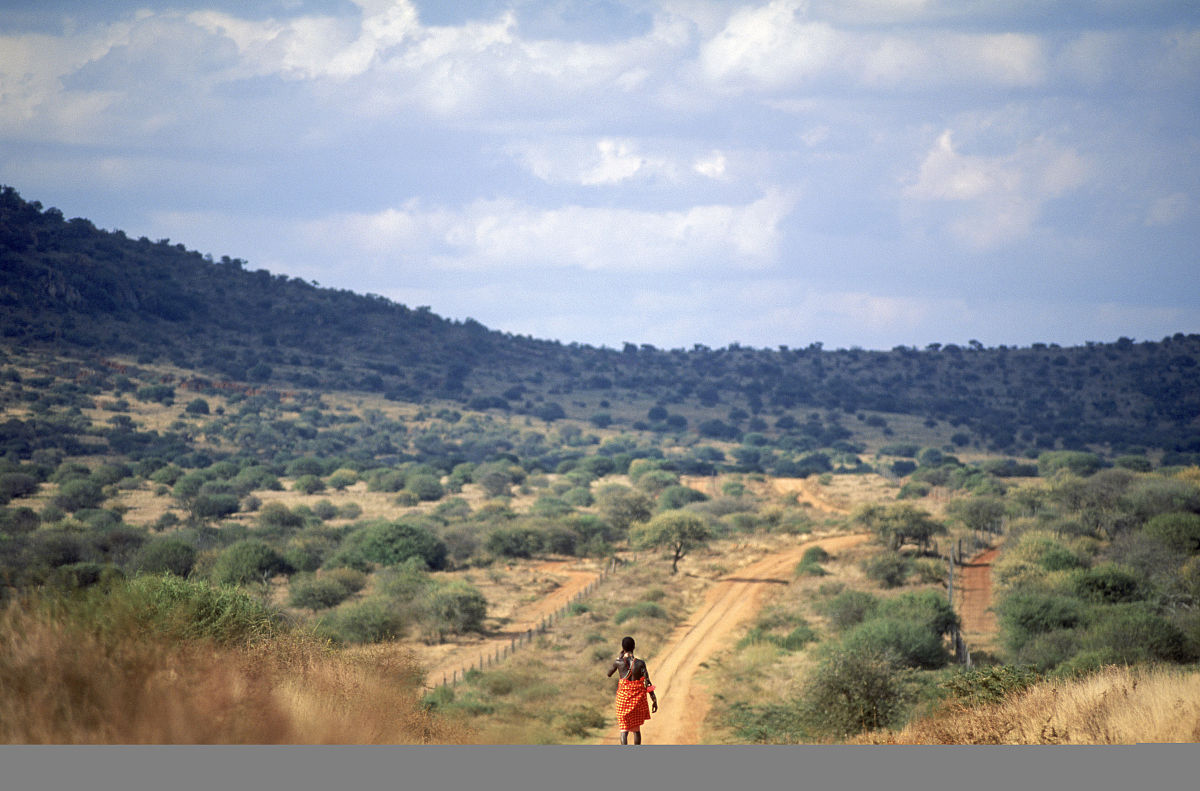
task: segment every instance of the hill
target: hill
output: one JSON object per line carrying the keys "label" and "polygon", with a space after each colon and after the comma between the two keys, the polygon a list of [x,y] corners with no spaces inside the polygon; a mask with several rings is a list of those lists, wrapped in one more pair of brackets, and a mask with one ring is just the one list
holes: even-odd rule
{"label": "hill", "polygon": [[904,438],[1030,457],[1052,449],[1090,449],[1110,454],[1166,452],[1166,463],[1193,463],[1200,451],[1200,335],[1179,333],[1156,342],[1128,339],[1063,348],[1053,344],[987,348],[976,342],[896,348],[890,351],[824,350],[818,342],[797,349],[706,348],[664,350],[628,343],[620,350],[540,340],[490,330],[474,320],[453,321],[373,295],[318,287],[301,279],[249,268],[243,259],[207,256],[168,240],[133,239],[21,198],[11,186],[0,191],[0,334],[8,346],[68,353],[96,362],[115,355],[198,371],[207,378],[275,389],[354,390],[375,393],[395,401],[451,400],[475,410],[493,409],[554,420],[565,417],[663,433],[690,434],[706,440],[738,440],[755,433],[802,451],[853,438],[847,450]]}

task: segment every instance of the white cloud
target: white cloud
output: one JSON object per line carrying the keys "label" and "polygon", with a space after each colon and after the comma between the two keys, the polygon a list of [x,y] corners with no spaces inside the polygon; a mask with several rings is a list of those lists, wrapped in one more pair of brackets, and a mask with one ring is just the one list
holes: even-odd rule
{"label": "white cloud", "polygon": [[703,205],[675,211],[645,211],[571,205],[547,210],[509,200],[477,201],[459,210],[424,208],[416,202],[373,214],[345,214],[303,224],[296,235],[310,245],[340,258],[365,258],[376,262],[403,261],[426,267],[430,261],[447,268],[482,271],[503,268],[559,268],[612,272],[687,271],[709,268],[758,269],[776,263],[781,239],[781,223],[793,205],[791,197],[773,191],[751,203],[743,205]]}
{"label": "white cloud", "polygon": [[727,160],[724,154],[718,151],[714,151],[710,155],[696,160],[693,165],[693,170],[698,173],[712,179],[719,179],[726,175]]}
{"label": "white cloud", "polygon": [[967,207],[965,212],[951,216],[947,223],[953,234],[973,247],[986,248],[1024,238],[1033,229],[1042,205],[1081,186],[1089,175],[1088,165],[1074,150],[1040,139],[1021,145],[1014,153],[1002,156],[980,156],[960,153],[953,144],[951,130],[944,130],[921,164],[916,179],[902,192],[906,198],[924,202],[955,202]]}
{"label": "white cloud", "polygon": [[1185,218],[1192,210],[1192,203],[1187,194],[1180,192],[1159,198],[1152,203],[1148,210],[1143,225],[1154,227],[1163,227],[1172,225]]}

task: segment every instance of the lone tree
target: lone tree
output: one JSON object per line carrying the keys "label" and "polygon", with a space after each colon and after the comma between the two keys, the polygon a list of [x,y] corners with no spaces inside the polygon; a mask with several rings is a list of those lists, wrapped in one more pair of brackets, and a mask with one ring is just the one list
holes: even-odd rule
{"label": "lone tree", "polygon": [[869,504],[862,506],[855,511],[853,519],[856,523],[870,529],[893,550],[898,550],[903,543],[916,543],[922,553],[927,552],[933,536],[948,533],[944,524],[936,520],[927,512],[907,503],[900,504],[882,505]]}
{"label": "lone tree", "polygon": [[664,548],[673,552],[672,574],[676,573],[679,560],[691,549],[706,545],[711,536],[711,532],[703,519],[689,512],[678,510],[671,510],[660,513],[648,522],[634,527],[630,532],[630,539],[634,546],[641,548]]}

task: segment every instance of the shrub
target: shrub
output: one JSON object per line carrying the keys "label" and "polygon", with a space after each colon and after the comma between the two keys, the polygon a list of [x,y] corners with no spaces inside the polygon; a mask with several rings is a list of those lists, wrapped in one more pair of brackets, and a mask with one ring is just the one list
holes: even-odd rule
{"label": "shrub", "polygon": [[135,577],[108,591],[95,589],[95,593],[77,604],[74,610],[78,617],[89,619],[103,630],[124,630],[131,634],[152,631],[177,640],[207,639],[223,645],[248,643],[275,636],[282,628],[279,614],[246,594],[227,588],[215,588],[203,581],[187,580],[168,574],[158,576],[146,575]]}
{"label": "shrub", "polygon": [[1164,513],[1152,517],[1146,524],[1144,530],[1145,534],[1166,545],[1176,552],[1190,554],[1200,552],[1200,514],[1192,513]]}
{"label": "shrub", "polygon": [[237,512],[239,508],[239,501],[237,496],[232,494],[199,494],[192,502],[190,510],[193,515],[202,519],[219,519]]}
{"label": "shrub", "polygon": [[818,611],[829,619],[834,628],[842,631],[850,628],[862,622],[875,612],[880,602],[879,598],[867,592],[855,590],[844,590],[818,606]]}
{"label": "shrub", "polygon": [[579,707],[563,715],[562,730],[566,736],[582,738],[586,737],[592,730],[603,728],[607,722],[607,716],[597,709],[590,707]]}
{"label": "shrub", "polygon": [[1096,454],[1080,451],[1063,450],[1065,451],[1050,451],[1040,454],[1037,460],[1038,474],[1042,477],[1049,477],[1060,470],[1066,470],[1076,475],[1083,477],[1089,476],[1101,469],[1104,465],[1103,459]]}
{"label": "shrub", "polygon": [[134,569],[139,572],[153,574],[169,573],[181,577],[186,577],[191,571],[196,562],[197,552],[192,545],[175,538],[160,538],[145,544],[138,552],[133,563]]}
{"label": "shrub", "polygon": [[325,485],[323,481],[315,475],[308,474],[299,476],[293,483],[292,490],[311,495],[325,490]]}
{"label": "shrub", "polygon": [[1184,634],[1179,628],[1144,604],[1137,603],[1110,606],[1100,609],[1093,624],[1086,630],[1080,641],[1081,649],[1101,652],[1106,663],[1133,664],[1153,661],[1183,663],[1195,661],[1196,653]]}
{"label": "shrub", "polygon": [[699,491],[685,486],[673,485],[664,489],[658,496],[657,505],[660,510],[679,509],[690,503],[707,501],[710,497]]}
{"label": "shrub", "polygon": [[614,623],[619,625],[633,618],[644,618],[667,619],[668,615],[664,609],[656,603],[643,601],[624,607],[617,612],[613,619]]}
{"label": "shrub", "polygon": [[846,650],[856,653],[877,654],[892,657],[896,663],[906,666],[929,669],[934,669],[944,666],[950,658],[940,634],[934,632],[927,624],[903,620],[893,617],[874,617],[854,627],[843,637],[842,645]]}
{"label": "shrub", "polygon": [[1090,569],[1083,570],[1077,573],[1074,579],[1074,589],[1076,594],[1084,599],[1105,603],[1131,602],[1142,598],[1142,583],[1138,576],[1115,564],[1107,563]]}
{"label": "shrub", "polygon": [[349,596],[350,591],[335,578],[329,576],[315,577],[310,575],[293,579],[289,587],[289,604],[294,607],[315,611],[336,606]]}
{"label": "shrub", "polygon": [[814,733],[843,738],[868,730],[884,728],[896,723],[903,711],[903,695],[896,677],[896,667],[884,654],[835,648],[829,651],[808,678],[801,704],[802,717],[808,729]]}
{"label": "shrub", "polygon": [[22,506],[14,508],[8,507],[0,508],[0,533],[15,535],[30,533],[36,530],[41,521],[39,515],[29,507]]}
{"label": "shrub", "polygon": [[1017,666],[1011,664],[962,670],[939,685],[943,689],[948,692],[951,698],[968,706],[975,706],[999,703],[1006,698],[1043,680],[1043,676],[1029,665]]}
{"label": "shrub", "polygon": [[445,492],[438,478],[431,474],[415,474],[408,476],[405,488],[417,497],[419,501],[438,501],[444,496]]}
{"label": "shrub", "polygon": [[482,632],[487,606],[486,599],[478,589],[463,580],[453,580],[436,586],[422,604],[420,617],[422,628],[427,638],[435,637],[440,642],[446,634],[463,634],[467,632]]}
{"label": "shrub", "polygon": [[85,508],[94,508],[99,506],[104,499],[102,488],[98,483],[90,479],[74,478],[62,483],[57,491],[51,499],[52,504],[65,511],[72,512]]}
{"label": "shrub", "polygon": [[404,522],[378,523],[360,529],[347,538],[348,549],[355,552],[367,561],[386,566],[393,566],[413,557],[421,558],[431,570],[439,570],[445,567],[447,548],[445,543],[427,529],[418,525]]}
{"label": "shrub", "polygon": [[960,624],[958,617],[944,595],[938,592],[928,590],[919,592],[907,592],[893,598],[881,601],[874,613],[880,617],[896,619],[919,624],[938,636],[949,634],[952,629]]}
{"label": "shrub", "polygon": [[862,566],[865,573],[868,578],[881,584],[886,588],[894,588],[903,585],[910,571],[910,560],[896,552],[882,552],[864,561]]}
{"label": "shrub", "polygon": [[401,613],[387,602],[379,599],[369,599],[362,602],[344,607],[337,610],[319,624],[318,633],[340,643],[353,644],[376,643],[402,637],[406,629],[406,625]]}
{"label": "shrub", "polygon": [[294,512],[281,502],[273,502],[267,504],[260,509],[257,519],[259,528],[266,531],[284,533],[301,528],[304,524],[304,518],[299,514]]}
{"label": "shrub", "polygon": [[273,549],[264,542],[254,539],[244,539],[227,547],[218,557],[212,571],[212,579],[219,584],[239,585],[265,581],[278,574],[287,573],[292,570],[285,560]]}
{"label": "shrub", "polygon": [[488,537],[485,544],[486,550],[495,555],[510,557],[520,557],[529,558],[541,551],[543,547],[543,535],[540,531],[527,527],[509,527],[495,529]]}
{"label": "shrub", "polygon": [[0,503],[5,503],[14,498],[25,496],[35,493],[39,487],[38,480],[33,476],[26,473],[16,472],[0,473]]}
{"label": "shrub", "polygon": [[1078,625],[1082,619],[1084,611],[1083,603],[1075,598],[1058,594],[1018,593],[1006,597],[997,608],[1000,624],[1005,633],[1006,642],[1012,649],[1019,649],[1037,635],[1059,630],[1070,629]]}

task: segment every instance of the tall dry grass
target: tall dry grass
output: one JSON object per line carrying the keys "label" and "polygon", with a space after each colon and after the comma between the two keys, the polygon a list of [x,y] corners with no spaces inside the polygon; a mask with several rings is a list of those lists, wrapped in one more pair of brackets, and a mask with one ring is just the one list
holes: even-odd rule
{"label": "tall dry grass", "polygon": [[94,622],[82,622],[63,610],[9,605],[0,616],[0,742],[42,744],[383,744],[462,743],[470,736],[465,730],[425,711],[420,702],[420,673],[410,656],[344,656],[301,634],[280,633],[245,644],[225,645],[206,639],[184,639],[161,633],[95,628]]}
{"label": "tall dry grass", "polygon": [[999,703],[960,709],[944,709],[895,733],[871,733],[855,739],[855,743],[894,744],[1036,744],[1095,745],[1200,742],[1200,671],[1165,667],[1151,669],[1110,666],[1082,679],[1053,681],[1038,684]]}

